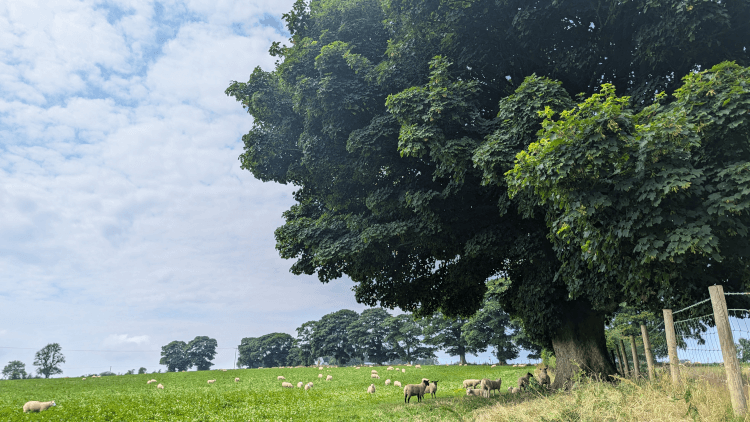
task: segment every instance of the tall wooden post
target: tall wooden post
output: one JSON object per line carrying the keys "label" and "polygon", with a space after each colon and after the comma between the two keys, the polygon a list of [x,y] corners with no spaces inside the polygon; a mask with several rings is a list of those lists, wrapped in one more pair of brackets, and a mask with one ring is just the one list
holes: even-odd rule
{"label": "tall wooden post", "polygon": [[665,324],[665,328],[668,351],[672,381],[674,385],[678,385],[680,383],[679,362],[677,352],[677,348],[672,311],[671,309],[664,309],[663,312]]}
{"label": "tall wooden post", "polygon": [[646,326],[643,324],[641,324],[641,332],[643,341],[647,364],[649,376],[650,381],[654,381],[655,375],[655,365],[654,358]]}
{"label": "tall wooden post", "polygon": [[621,338],[619,342],[623,359],[623,364],[625,373],[624,376],[626,377],[630,376],[630,371],[627,354],[626,351],[623,340]]}
{"label": "tall wooden post", "polygon": [[714,314],[714,318],[722,352],[727,379],[727,385],[734,411],[737,416],[744,416],[747,411],[747,406],[741,376],[741,370],[739,363],[728,317],[728,313],[723,288],[721,285],[709,286],[709,291]]}
{"label": "tall wooden post", "polygon": [[611,357],[619,374],[622,376],[622,368],[620,360],[617,357],[616,349],[610,349],[610,351]]}
{"label": "tall wooden post", "polygon": [[640,369],[638,356],[636,343],[634,335],[630,335],[629,338],[631,347],[631,351],[633,359],[633,365],[634,369],[633,370],[634,377],[637,381],[640,377]]}

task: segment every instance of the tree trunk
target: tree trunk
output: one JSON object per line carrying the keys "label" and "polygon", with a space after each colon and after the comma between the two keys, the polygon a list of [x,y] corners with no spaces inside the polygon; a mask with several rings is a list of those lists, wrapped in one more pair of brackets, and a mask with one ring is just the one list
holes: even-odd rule
{"label": "tree trunk", "polygon": [[593,312],[588,302],[576,301],[569,303],[569,309],[562,313],[566,318],[552,340],[556,358],[556,364],[555,379],[552,387],[556,389],[570,388],[574,382],[573,378],[579,370],[583,370],[585,375],[609,381],[609,375],[616,374],[616,369],[607,352],[606,341],[604,329],[604,314]]}
{"label": "tree trunk", "polygon": [[465,353],[462,353],[458,356],[460,356],[460,362],[463,366],[464,365],[466,364]]}

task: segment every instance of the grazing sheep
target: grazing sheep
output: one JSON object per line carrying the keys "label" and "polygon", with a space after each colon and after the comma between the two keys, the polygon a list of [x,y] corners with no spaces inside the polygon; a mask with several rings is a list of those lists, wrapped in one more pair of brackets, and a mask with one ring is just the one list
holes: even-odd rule
{"label": "grazing sheep", "polygon": [[377,374],[378,373],[377,370],[371,370],[372,375],[373,374]]}
{"label": "grazing sheep", "polygon": [[323,370],[323,367],[321,366],[317,369],[322,370]]}
{"label": "grazing sheep", "polygon": [[227,369],[222,369],[223,372],[227,372]]}
{"label": "grazing sheep", "polygon": [[513,367],[518,367],[518,364],[514,364]]}
{"label": "grazing sheep", "polygon": [[279,376],[278,375],[277,380],[286,380],[284,376]]}
{"label": "grazing sheep", "polygon": [[303,382],[298,382],[297,387],[298,388],[302,388],[303,386]]}
{"label": "grazing sheep", "polygon": [[164,387],[160,382],[157,386],[157,389],[164,389]]}
{"label": "grazing sheep", "polygon": [[390,366],[385,370],[390,371],[394,370],[395,369],[391,366]]}
{"label": "grazing sheep", "polygon": [[476,390],[471,388],[467,388],[466,391],[466,395],[469,396],[476,396],[483,397],[482,391],[480,390]]}
{"label": "grazing sheep", "polygon": [[523,390],[527,388],[528,387],[530,378],[533,376],[531,373],[527,372],[527,374],[523,376],[518,378],[517,385],[519,389],[519,390]]}
{"label": "grazing sheep", "polygon": [[491,367],[492,368],[494,368],[498,365],[493,364]]}
{"label": "grazing sheep", "polygon": [[313,387],[314,383],[313,385],[313,382],[310,382],[306,385],[310,385],[308,386]]}
{"label": "grazing sheep", "polygon": [[389,379],[388,378],[385,382],[385,385],[389,385],[391,384],[391,380]]}
{"label": "grazing sheep", "polygon": [[48,409],[51,407],[56,405],[54,401],[45,402],[33,401],[29,401],[23,405],[23,413],[34,412],[40,412]]}
{"label": "grazing sheep", "polygon": [[426,380],[419,384],[407,384],[404,388],[404,397],[405,403],[409,403],[411,396],[417,396],[419,403],[424,395],[425,389],[429,385],[429,381]]}
{"label": "grazing sheep", "polygon": [[481,380],[477,379],[469,379],[463,381],[463,387],[466,388],[474,388],[478,385],[481,384]]}
{"label": "grazing sheep", "polygon": [[305,391],[309,391],[312,387],[310,384],[306,384],[304,387]]}
{"label": "grazing sheep", "polygon": [[371,378],[380,379],[380,376],[377,374],[371,374]]}
{"label": "grazing sheep", "polygon": [[330,375],[329,374],[326,378],[326,381],[328,381],[332,380],[332,376]]}
{"label": "grazing sheep", "polygon": [[86,380],[85,376],[84,378],[83,376],[82,380]]}
{"label": "grazing sheep", "polygon": [[416,366],[415,364],[415,368],[421,368],[421,365],[417,364]]}
{"label": "grazing sheep", "polygon": [[494,381],[486,378],[481,380],[481,387],[482,391],[486,393],[486,397],[490,397],[490,392],[496,390],[500,393],[501,384],[502,382],[500,378]]}
{"label": "grazing sheep", "polygon": [[287,382],[282,382],[282,388],[294,388],[294,387],[291,383]]}
{"label": "grazing sheep", "polygon": [[431,394],[433,399],[434,398],[437,390],[437,386],[438,380],[433,381],[435,382],[430,382],[426,389],[425,390],[425,394]]}
{"label": "grazing sheep", "polygon": [[520,392],[520,389],[517,387],[508,387],[508,392],[511,394],[516,394]]}
{"label": "grazing sheep", "polygon": [[539,378],[539,382],[543,387],[548,388],[549,388],[550,384],[550,378],[547,372],[547,367],[543,367],[540,372]]}
{"label": "grazing sheep", "polygon": [[158,382],[154,379],[150,379],[152,380],[147,381],[147,385],[148,384],[156,382]]}
{"label": "grazing sheep", "polygon": [[238,377],[234,379],[234,382],[239,382],[240,381],[240,377],[239,379]]}
{"label": "grazing sheep", "polygon": [[360,369],[360,367],[355,367],[355,369]]}
{"label": "grazing sheep", "polygon": [[216,380],[215,379],[213,380],[208,380],[207,382],[208,384],[212,384],[215,383]]}
{"label": "grazing sheep", "polygon": [[323,376],[323,374],[319,374],[318,377],[318,378],[322,378]]}
{"label": "grazing sheep", "polygon": [[402,385],[400,381],[394,381],[393,384],[396,387],[402,387]]}
{"label": "grazing sheep", "polygon": [[401,369],[402,373],[405,373],[405,369],[403,368]]}
{"label": "grazing sheep", "polygon": [[375,388],[374,384],[372,384],[368,387],[367,391],[368,393],[373,394],[375,393]]}

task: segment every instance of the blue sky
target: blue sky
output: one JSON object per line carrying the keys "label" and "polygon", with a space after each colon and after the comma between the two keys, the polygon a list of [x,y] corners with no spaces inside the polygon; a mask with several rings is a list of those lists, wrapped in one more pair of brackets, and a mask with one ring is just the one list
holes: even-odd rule
{"label": "blue sky", "polygon": [[[174,340],[188,341],[201,334],[216,338],[221,349],[215,361],[217,368],[232,367],[234,348],[241,339],[277,331],[291,333],[303,323],[344,308],[360,312],[365,308],[355,302],[349,279],[322,285],[315,277],[290,275],[290,262],[278,258],[272,231],[282,224],[281,213],[291,205],[293,187],[260,182],[238,167],[242,136],[253,122],[240,105],[223,93],[232,80],[245,81],[256,66],[271,70],[275,59],[266,53],[272,41],[286,41],[280,16],[291,9],[292,1],[151,0],[45,0],[0,2],[0,278],[0,364],[19,359],[32,371],[33,353],[50,342],[60,342],[67,359],[63,376],[112,370],[117,373],[144,366],[150,371],[165,367],[158,365],[160,347]],[[490,361],[488,354],[469,360]],[[440,353],[443,363],[452,360]]]}

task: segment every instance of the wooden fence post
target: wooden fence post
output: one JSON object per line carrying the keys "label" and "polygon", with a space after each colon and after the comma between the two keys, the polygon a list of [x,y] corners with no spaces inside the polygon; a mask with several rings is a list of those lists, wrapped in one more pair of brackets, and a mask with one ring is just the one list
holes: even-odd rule
{"label": "wooden fence post", "polygon": [[617,357],[617,363],[619,371],[621,376],[626,376],[622,362],[623,362],[623,360],[617,341],[615,341],[615,347],[614,352]]}
{"label": "wooden fence post", "polygon": [[621,338],[619,341],[623,358],[623,364],[625,373],[624,376],[626,377],[630,376],[631,371],[630,371],[627,354],[626,351],[623,340]]}
{"label": "wooden fence post", "polygon": [[655,375],[654,360],[653,353],[651,349],[651,345],[646,326],[643,324],[641,324],[641,332],[643,341],[647,364],[649,376],[650,381],[654,381]]}
{"label": "wooden fence post", "polygon": [[714,314],[714,318],[722,352],[727,379],[727,385],[734,411],[737,416],[744,416],[747,411],[747,407],[741,375],[741,369],[737,358],[736,349],[733,339],[728,317],[728,313],[723,288],[721,285],[709,286],[709,291]]}
{"label": "wooden fence post", "polygon": [[618,372],[618,374],[622,372],[619,369],[619,363],[616,357],[616,355],[613,349],[609,349],[612,361],[615,367],[615,368]]}
{"label": "wooden fence post", "polygon": [[640,377],[640,371],[639,362],[636,343],[634,335],[630,335],[629,338],[630,339],[631,351],[633,358],[633,371],[634,377],[637,381]]}
{"label": "wooden fence post", "polygon": [[680,381],[679,362],[677,353],[676,334],[675,336],[673,317],[671,309],[664,309],[663,312],[665,324],[665,328],[668,351],[672,381],[674,385],[679,385]]}

